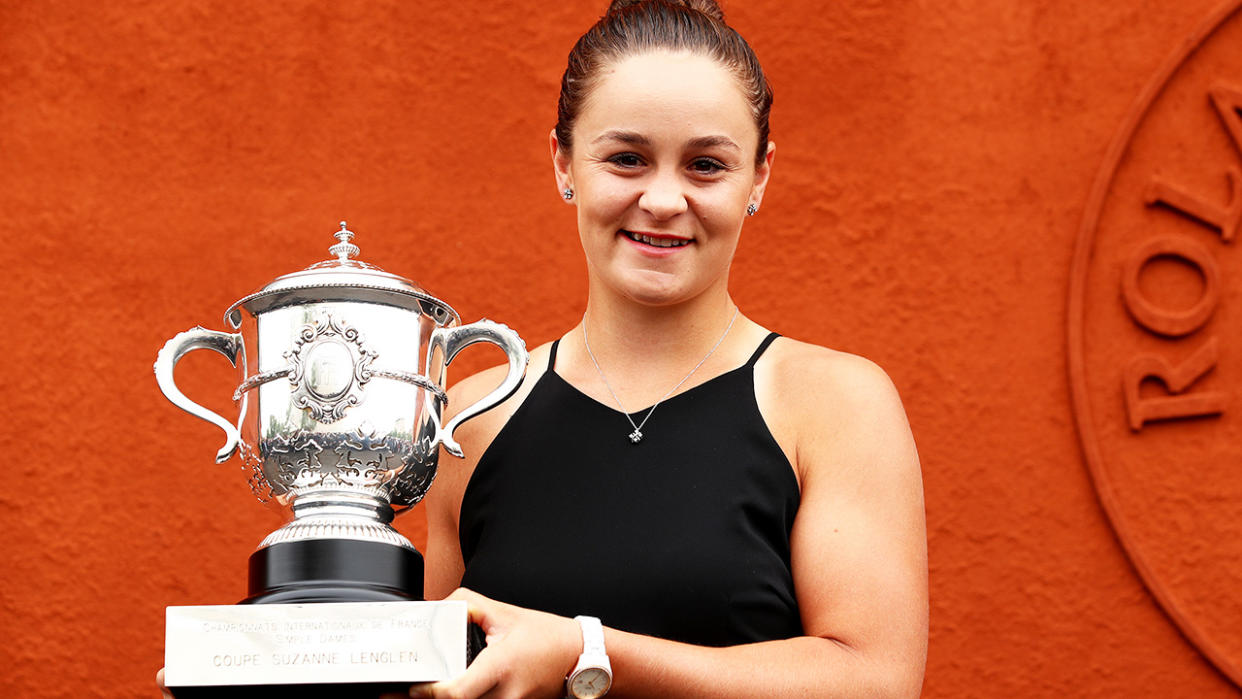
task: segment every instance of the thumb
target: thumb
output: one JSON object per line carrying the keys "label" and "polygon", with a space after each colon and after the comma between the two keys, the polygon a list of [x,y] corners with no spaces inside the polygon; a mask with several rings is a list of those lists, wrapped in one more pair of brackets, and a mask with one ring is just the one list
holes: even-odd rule
{"label": "thumb", "polygon": [[167,687],[165,683],[165,672],[163,667],[157,673],[155,678],[156,683],[162,694],[163,699],[175,699],[171,691]]}

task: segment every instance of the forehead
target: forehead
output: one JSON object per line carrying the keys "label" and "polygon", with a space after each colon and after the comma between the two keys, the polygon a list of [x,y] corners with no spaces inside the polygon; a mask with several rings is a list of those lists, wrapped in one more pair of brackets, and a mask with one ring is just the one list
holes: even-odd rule
{"label": "forehead", "polygon": [[732,73],[712,58],[687,52],[651,52],[625,58],[604,68],[579,115],[575,130],[589,141],[592,135],[613,129],[636,131],[653,138],[697,138],[707,134],[728,136],[744,148],[757,144],[758,135],[749,104]]}

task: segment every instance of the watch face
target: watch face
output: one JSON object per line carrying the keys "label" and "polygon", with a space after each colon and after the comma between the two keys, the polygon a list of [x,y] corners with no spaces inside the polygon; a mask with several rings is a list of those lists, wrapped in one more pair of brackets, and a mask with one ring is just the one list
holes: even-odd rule
{"label": "watch face", "polygon": [[570,693],[577,699],[596,699],[603,696],[608,691],[611,681],[610,673],[599,667],[586,667],[574,674],[569,683]]}

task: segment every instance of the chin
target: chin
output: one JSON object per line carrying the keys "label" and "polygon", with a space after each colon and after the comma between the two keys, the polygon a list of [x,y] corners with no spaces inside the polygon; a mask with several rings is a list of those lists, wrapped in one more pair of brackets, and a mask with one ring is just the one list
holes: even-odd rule
{"label": "chin", "polygon": [[666,295],[646,294],[629,294],[628,298],[632,301],[640,305],[656,308],[673,306],[684,299],[677,297],[671,297]]}
{"label": "chin", "polygon": [[639,304],[651,306],[663,306],[674,305],[680,301],[686,300],[691,295],[672,275],[643,271],[629,274],[622,282],[621,293],[628,298]]}
{"label": "chin", "polygon": [[701,296],[702,290],[696,291],[682,287],[672,288],[651,288],[631,287],[624,292],[626,297],[637,304],[650,307],[672,307],[692,300]]}

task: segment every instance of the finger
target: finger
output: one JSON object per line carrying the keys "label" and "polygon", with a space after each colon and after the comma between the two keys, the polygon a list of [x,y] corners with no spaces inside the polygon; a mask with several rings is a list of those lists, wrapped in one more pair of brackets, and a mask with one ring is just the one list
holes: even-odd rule
{"label": "finger", "polygon": [[407,697],[414,697],[426,699],[433,696],[431,693],[433,683],[427,682],[421,682],[411,685],[407,694],[403,695],[385,695],[379,699],[396,699],[400,696],[400,699],[407,699]]}
{"label": "finger", "polygon": [[411,696],[421,699],[477,699],[498,686],[502,677],[503,669],[495,659],[494,654],[489,654],[485,648],[461,676],[431,685],[411,689]]}
{"label": "finger", "polygon": [[449,600],[463,601],[467,603],[467,610],[468,622],[478,624],[490,636],[501,612],[509,606],[480,594],[466,588],[458,588],[444,599]]}
{"label": "finger", "polygon": [[155,679],[156,683],[161,692],[164,699],[175,699],[172,693],[166,686],[164,676],[164,668],[160,668],[157,672]]}
{"label": "finger", "polygon": [[448,600],[465,601],[470,609],[483,607],[489,604],[499,604],[485,596],[466,588],[457,588],[444,599]]}

